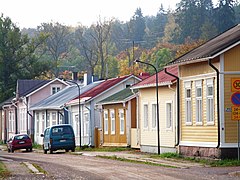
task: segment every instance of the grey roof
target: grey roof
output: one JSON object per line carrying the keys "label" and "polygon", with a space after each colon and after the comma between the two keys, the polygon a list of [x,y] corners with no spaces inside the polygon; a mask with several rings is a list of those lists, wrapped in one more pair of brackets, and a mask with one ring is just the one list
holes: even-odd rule
{"label": "grey roof", "polygon": [[240,24],[237,25],[221,34],[210,40],[198,47],[194,49],[180,57],[174,60],[167,64],[167,65],[171,65],[179,63],[187,62],[205,58],[210,58],[224,50],[232,45],[233,45],[238,42],[240,42]]}
{"label": "grey roof", "polygon": [[50,80],[18,80],[17,83],[17,92],[19,96],[20,97],[24,96],[34,91],[44,85],[50,82]]}
{"label": "grey roof", "polygon": [[2,110],[3,106],[7,105],[12,104],[12,100],[16,97],[12,97],[0,103],[0,110]]}
{"label": "grey roof", "polygon": [[[52,109],[59,110],[63,108],[65,104],[66,103],[79,96],[78,88],[76,85],[72,85],[72,86],[67,87],[60,91],[46,98],[30,107],[30,110],[39,110]],[[103,81],[97,81],[99,82],[95,82],[83,87],[80,87],[80,93],[83,93],[91,89]]]}

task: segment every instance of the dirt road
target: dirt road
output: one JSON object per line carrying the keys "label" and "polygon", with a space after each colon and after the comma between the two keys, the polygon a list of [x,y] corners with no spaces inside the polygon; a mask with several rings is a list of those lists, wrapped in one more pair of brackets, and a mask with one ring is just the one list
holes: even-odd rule
{"label": "dirt road", "polygon": [[[141,179],[145,180],[154,179],[182,179],[186,180],[205,179],[216,179],[220,180],[235,179],[240,179],[239,177],[229,175],[230,172],[239,171],[239,167],[225,168],[192,167],[184,169],[178,168],[173,168],[126,162],[119,161],[106,159],[90,156],[74,155],[63,153],[48,154],[38,153],[17,152],[13,153],[8,153],[4,151],[0,151],[0,160],[4,162],[10,170],[12,170],[13,175],[10,179],[110,179],[114,180],[127,179]],[[36,174],[30,173],[26,166],[21,163],[26,162],[37,165],[47,172],[47,174]]]}

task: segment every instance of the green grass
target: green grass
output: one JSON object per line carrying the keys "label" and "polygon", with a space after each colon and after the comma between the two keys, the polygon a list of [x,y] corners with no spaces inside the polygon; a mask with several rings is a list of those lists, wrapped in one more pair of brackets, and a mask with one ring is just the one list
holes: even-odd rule
{"label": "green grass", "polygon": [[33,148],[36,149],[43,149],[43,146],[39,144],[33,143]]}
{"label": "green grass", "polygon": [[47,174],[47,172],[38,165],[36,164],[32,164],[40,173]]}
{"label": "green grass", "polygon": [[98,157],[106,159],[109,159],[121,161],[133,163],[145,164],[149,165],[158,166],[165,167],[176,168],[176,167],[168,165],[154,163],[146,161],[130,160],[131,159],[122,158],[115,156],[96,156]]}
{"label": "green grass", "polygon": [[0,161],[0,179],[5,179],[11,175],[9,171],[7,169],[5,165]]}
{"label": "green grass", "polygon": [[154,158],[158,158],[173,159],[178,160],[191,162],[198,163],[205,165],[207,165],[213,167],[221,167],[236,166],[240,166],[240,161],[239,161],[235,159],[223,159],[225,160],[217,159],[206,158],[192,157],[185,157],[177,153],[162,153],[164,154],[156,155],[152,155],[149,157]]}

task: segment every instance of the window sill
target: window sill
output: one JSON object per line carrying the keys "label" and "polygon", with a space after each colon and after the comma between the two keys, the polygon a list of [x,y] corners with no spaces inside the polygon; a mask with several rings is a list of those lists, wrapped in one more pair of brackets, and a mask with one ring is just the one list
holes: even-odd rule
{"label": "window sill", "polygon": [[185,125],[188,126],[192,126],[193,125],[192,122],[186,122]]}

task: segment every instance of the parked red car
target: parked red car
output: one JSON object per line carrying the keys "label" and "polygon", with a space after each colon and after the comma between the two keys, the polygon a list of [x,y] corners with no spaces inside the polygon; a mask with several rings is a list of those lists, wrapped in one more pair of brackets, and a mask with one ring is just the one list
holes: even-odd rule
{"label": "parked red car", "polygon": [[22,149],[26,149],[26,151],[30,151],[31,153],[32,149],[32,141],[30,137],[26,134],[17,134],[13,136],[7,141],[7,146],[8,152],[12,152],[12,154],[15,150]]}

